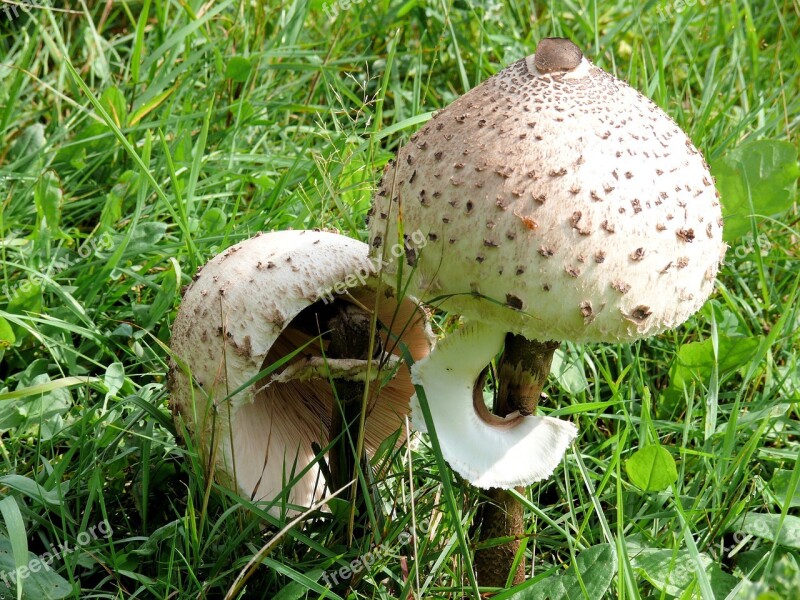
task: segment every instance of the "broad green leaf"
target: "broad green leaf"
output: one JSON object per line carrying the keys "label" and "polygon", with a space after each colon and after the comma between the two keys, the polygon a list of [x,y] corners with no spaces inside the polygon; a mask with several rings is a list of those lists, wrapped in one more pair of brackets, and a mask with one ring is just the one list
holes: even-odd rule
{"label": "broad green leaf", "polygon": [[774,590],[782,592],[784,598],[789,598],[797,594],[800,589],[800,559],[795,555],[787,553],[779,559],[772,570],[770,580],[771,578]]}
{"label": "broad green leaf", "polygon": [[[138,224],[132,235],[124,254],[127,257],[137,257],[142,254],[150,253],[156,250],[155,246],[165,235],[167,228],[167,224],[162,222],[145,222]],[[121,236],[118,240],[115,235],[115,247],[121,240]]]}
{"label": "broad green leaf", "polygon": [[225,77],[237,82],[243,82],[247,81],[252,68],[250,61],[243,57],[235,56],[230,58],[227,64],[226,69]]}
{"label": "broad green leaf", "polygon": [[573,565],[562,574],[551,576],[532,585],[522,583],[516,590],[509,590],[510,594],[503,594],[497,597],[505,600],[574,600],[586,597],[585,596],[575,572],[577,568],[589,598],[596,599],[604,598],[617,571],[617,563],[615,550],[611,544],[601,544],[586,549],[578,554]]}
{"label": "broad green leaf", "polygon": [[113,231],[115,226],[121,219],[125,200],[133,195],[139,180],[133,171],[128,170],[123,173],[107,195],[100,217],[100,229],[103,231]]}
{"label": "broad green leaf", "polygon": [[[42,289],[40,283],[34,279],[27,279],[18,284],[14,289],[10,299],[6,311],[10,313],[23,316],[27,314],[39,315],[43,309]],[[28,332],[23,326],[12,324],[11,326],[14,334],[18,340],[24,340],[29,336]]]}
{"label": "broad green leaf", "polygon": [[[748,427],[757,426],[765,419],[773,421],[783,418],[788,413],[795,409],[795,404],[787,403],[766,404],[764,408],[747,411],[737,418],[737,427]],[[722,428],[728,426],[723,424],[719,426]]]}
{"label": "broad green leaf", "polygon": [[26,128],[17,138],[12,145],[9,152],[9,158],[13,161],[39,152],[46,145],[45,132],[45,126],[40,123],[34,123]]}
{"label": "broad green leaf", "polygon": [[102,47],[103,41],[95,32],[94,27],[88,27],[82,30],[82,37],[83,39],[82,48],[87,57],[86,63],[95,79],[103,82],[109,79],[110,75],[109,63],[106,54],[107,50]]}
{"label": "broad green leaf", "polygon": [[727,337],[740,337],[749,335],[747,328],[741,321],[740,317],[724,303],[717,299],[712,298],[704,304],[698,314],[702,320],[710,322],[712,318],[716,323],[718,334]]}
{"label": "broad green leaf", "polygon": [[108,126],[103,123],[92,120],[85,125],[76,135],[74,140],[70,144],[60,147],[56,156],[57,160],[80,164],[85,163],[87,155],[101,154],[115,151],[115,142],[112,133]]}
{"label": "broad green leaf", "polygon": [[711,165],[721,197],[724,222],[724,240],[734,243],[751,230],[751,215],[777,216],[791,207],[795,193],[796,182],[800,174],[795,147],[790,142],[771,140],[758,140],[741,145]]}
{"label": "broad green leaf", "polygon": [[[31,398],[18,404],[18,410],[25,419],[46,420],[55,415],[65,413],[71,405],[71,398],[68,389],[60,387]],[[50,379],[48,375],[44,374],[34,378],[33,385],[46,384],[50,383]]]}
{"label": "broad green leaf", "polygon": [[79,171],[87,167],[87,154],[85,146],[84,147],[76,148],[74,152],[63,152],[59,151],[59,157],[63,157],[68,160],[70,165],[74,170]]}
{"label": "broad green leaf", "polygon": [[113,120],[117,127],[122,128],[127,125],[128,116],[127,103],[123,94],[117,87],[113,86],[105,90],[100,99],[100,103]]}
{"label": "broad green leaf", "polygon": [[116,395],[125,383],[125,375],[123,363],[115,362],[107,367],[104,379],[104,383],[107,389],[107,397]]}
{"label": "broad green leaf", "polygon": [[53,506],[59,506],[69,490],[69,482],[58,483],[55,488],[51,490],[46,490],[39,484],[30,478],[15,474],[0,477],[0,486],[11,488],[41,503]]}
{"label": "broad green leaf", "polygon": [[[341,193],[341,201],[343,201],[345,207],[354,206],[358,206],[362,203],[369,204],[370,200],[371,172],[371,166],[367,164],[366,158],[362,155],[354,154],[347,160],[343,166],[341,174],[338,179]],[[334,196],[334,200],[338,203],[339,199]]]}
{"label": "broad green leaf", "polygon": [[574,354],[568,353],[561,349],[557,349],[554,354],[551,369],[551,373],[556,379],[565,392],[574,395],[581,393],[588,387],[588,383],[583,368],[582,362],[576,358]]}
{"label": "broad green leaf", "polygon": [[[767,562],[771,557],[774,561],[769,578],[773,584],[779,568],[792,567],[800,571],[799,561],[800,555],[797,551],[779,546],[774,549],[771,543],[763,542],[752,544],[747,535],[741,532],[734,531],[732,538],[733,542],[738,544],[744,540],[745,546],[753,546],[752,550],[741,550],[732,557],[734,561],[734,567],[743,573],[747,574],[750,579],[758,581],[766,586],[764,579]],[[791,586],[795,589],[800,589],[800,581],[799,585]],[[751,599],[756,600],[754,595]],[[783,562],[788,561],[789,565]],[[784,596],[779,599],[784,600]]]}
{"label": "broad green leaf", "polygon": [[251,102],[241,97],[236,103],[230,105],[230,112],[231,116],[237,119],[239,123],[249,121],[256,113],[256,109]]}
{"label": "broad green leaf", "polygon": [[139,548],[132,550],[133,555],[148,556],[155,554],[160,547],[176,545],[185,533],[185,522],[181,519],[176,519],[166,524],[155,530]]}
{"label": "broad green leaf", "polygon": [[0,316],[0,359],[2,358],[4,351],[14,345],[16,339],[11,324],[4,318]]}
{"label": "broad green leaf", "polygon": [[781,525],[781,514],[748,512],[742,521],[737,521],[730,529],[771,541],[788,548],[800,549],[800,517],[788,515],[784,518]]}
{"label": "broad green leaf", "polygon": [[278,593],[273,596],[273,600],[299,600],[307,595],[308,592],[306,587],[302,584],[298,582],[291,582],[279,590]]}
{"label": "broad green leaf", "polygon": [[[0,501],[0,515],[3,519],[4,527],[8,534],[12,554],[14,563],[14,571],[23,574],[26,567],[26,559],[28,555],[28,544],[24,521],[15,497],[8,495]],[[22,598],[22,590],[18,588],[17,593],[17,599]]]}
{"label": "broad green leaf", "polygon": [[9,153],[9,158],[11,162],[20,161],[15,167],[16,170],[23,171],[33,171],[33,166],[41,166],[41,161],[37,160],[43,156],[42,149],[46,146],[45,130],[45,126],[39,123],[34,123],[26,128],[17,138],[11,146]]}
{"label": "broad green leaf", "polygon": [[50,439],[63,425],[62,418],[70,409],[72,405],[72,399],[68,390],[64,387],[53,386],[47,374],[35,376],[32,386],[20,386],[16,392],[7,392],[0,395],[0,400],[13,398],[15,393],[25,393],[23,398],[8,402],[0,402],[0,431],[22,427],[31,432],[38,431],[43,440]]}
{"label": "broad green leaf", "polygon": [[100,228],[104,231],[112,230],[114,226],[122,217],[122,204],[123,198],[116,190],[117,186],[114,186],[110,192],[106,195],[106,199],[101,213],[100,222]]}
{"label": "broad green leaf", "polygon": [[[667,398],[673,400],[683,396],[684,386],[688,387],[693,380],[703,383],[708,382],[712,374],[715,364],[712,340],[708,339],[701,342],[694,342],[681,346],[676,359],[670,370],[670,384],[666,392]],[[717,367],[720,376],[732,371],[746,366],[756,353],[761,339],[753,337],[730,336],[720,335],[718,339],[718,348]]]}
{"label": "broad green leaf", "polygon": [[60,224],[63,199],[63,193],[61,189],[61,183],[55,171],[49,170],[44,172],[38,181],[34,189],[34,203],[36,207],[38,222],[37,232],[43,230],[47,230],[52,238],[61,236]]}
{"label": "broad green leaf", "polygon": [[677,480],[678,476],[675,461],[667,449],[659,445],[649,445],[636,451],[625,463],[626,471],[631,482],[644,491],[664,491]]}
{"label": "broad green leaf", "polygon": [[658,591],[673,597],[682,597],[685,592],[691,588],[696,590],[697,570],[702,568],[707,574],[717,598],[723,599],[736,584],[738,580],[733,576],[722,571],[718,565],[705,553],[700,554],[700,565],[695,561],[688,552],[683,550],[675,551],[668,549],[656,549],[646,548],[631,554],[631,566]]}
{"label": "broad green leaf", "polygon": [[92,256],[97,256],[97,254],[110,251],[114,246],[114,240],[111,234],[107,232],[103,233],[103,234],[91,237],[84,241],[77,249],[77,253],[80,259],[86,259]]}
{"label": "broad green leaf", "polygon": [[[791,481],[792,471],[780,469],[775,471],[771,480],[770,485],[779,502],[783,505],[786,500]],[[790,508],[800,507],[800,484],[795,489],[789,504]]]}
{"label": "broad green leaf", "polygon": [[210,207],[203,215],[200,220],[200,227],[205,233],[212,234],[221,232],[224,228],[227,222],[227,217],[224,211],[217,207]]}
{"label": "broad green leaf", "polygon": [[[746,366],[754,355],[760,343],[759,338],[749,337],[726,337],[718,337],[718,354],[717,359],[719,372],[723,373]],[[677,362],[682,368],[692,374],[702,372],[703,377],[710,376],[714,363],[713,347],[711,339],[709,339],[702,342],[689,343],[682,346],[678,353]]]}
{"label": "broad green leaf", "polygon": [[[25,566],[27,570],[24,580],[22,599],[27,600],[59,600],[71,596],[73,591],[69,583],[54,571],[50,566],[54,559],[45,555],[40,557],[28,551]],[[0,573],[8,574],[6,578],[8,582],[12,582],[11,574],[15,572],[16,566],[14,561],[11,543],[7,538],[0,536]],[[15,593],[0,578],[0,598],[16,598]],[[31,568],[35,568],[35,573]]]}
{"label": "broad green leaf", "polygon": [[350,517],[349,516],[351,506],[349,502],[343,499],[337,497],[331,499],[327,504],[333,518],[344,520]]}

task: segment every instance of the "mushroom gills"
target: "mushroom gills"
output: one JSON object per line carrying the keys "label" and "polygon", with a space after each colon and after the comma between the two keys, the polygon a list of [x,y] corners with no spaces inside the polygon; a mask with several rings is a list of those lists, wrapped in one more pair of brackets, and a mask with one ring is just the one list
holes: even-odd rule
{"label": "mushroom gills", "polygon": [[[577,435],[577,428],[570,422],[550,417],[512,415],[507,419],[496,418],[488,421],[473,406],[473,387],[483,369],[502,348],[506,331],[484,323],[470,322],[438,343],[428,357],[414,364],[411,371],[412,381],[423,388],[443,455],[453,469],[476,486],[483,488],[497,487],[506,489],[526,485],[548,478],[559,464],[568,446]],[[411,402],[413,426],[418,430],[428,431],[418,397],[415,393]]]}

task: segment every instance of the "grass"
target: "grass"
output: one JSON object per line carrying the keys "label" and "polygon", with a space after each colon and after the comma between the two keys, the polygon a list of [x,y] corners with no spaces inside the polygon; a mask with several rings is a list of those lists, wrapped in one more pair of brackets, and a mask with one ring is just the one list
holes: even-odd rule
{"label": "grass", "polygon": [[[796,148],[800,110],[800,8],[796,1],[590,2],[457,1],[355,2],[331,19],[320,1],[264,2],[135,0],[81,1],[50,7],[47,1],[12,20],[0,9],[0,218],[2,271],[0,429],[0,571],[8,571],[62,543],[70,547],[51,562],[56,574],[25,578],[25,598],[222,598],[260,548],[270,545],[237,598],[337,598],[322,578],[381,543],[370,571],[360,573],[352,598],[474,598],[458,536],[465,536],[481,496],[440,466],[431,448],[384,450],[379,529],[350,549],[336,542],[337,518],[321,518],[293,527],[207,480],[195,451],[178,443],[165,388],[169,334],[183,284],[212,255],[260,230],[328,227],[365,240],[364,217],[384,164],[431,113],[519,57],[530,54],[543,36],[569,36],[601,67],[625,79],[663,107],[702,148],[721,184],[747,173],[746,186],[722,196],[728,210],[738,192],[747,211],[764,217],[741,218],[713,299],[680,329],[631,346],[565,345],[548,389],[553,406],[579,424],[581,435],[553,479],[525,491],[531,572],[527,590],[503,592],[497,598],[542,598],[540,583],[569,597],[645,598],[795,598],[800,585],[800,343],[798,339],[798,214],[791,195],[777,193],[798,177]],[[662,491],[643,491],[631,483],[626,461],[647,445],[660,445],[677,463],[677,480]],[[452,485],[457,512],[446,506],[443,482]],[[0,597],[20,597],[0,581]]]}

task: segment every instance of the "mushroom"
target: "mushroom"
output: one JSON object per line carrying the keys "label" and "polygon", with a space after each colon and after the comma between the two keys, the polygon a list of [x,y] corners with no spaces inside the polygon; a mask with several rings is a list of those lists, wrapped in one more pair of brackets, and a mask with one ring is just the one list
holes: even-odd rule
{"label": "mushroom", "polygon": [[[511,488],[549,477],[578,431],[570,422],[532,416],[554,351],[559,342],[630,342],[678,326],[701,307],[711,292],[724,251],[720,203],[706,161],[678,125],[654,103],[623,82],[593,65],[570,40],[553,38],[541,40],[535,55],[519,60],[436,113],[387,166],[371,210],[370,235],[374,255],[386,261],[383,277],[412,295],[463,316],[468,324],[439,343],[428,358],[413,365],[412,378],[424,388],[444,457],[458,473],[479,487]],[[480,372],[504,346],[499,383],[509,416],[489,415],[476,387]],[[393,260],[387,249],[412,232],[429,240],[423,250]],[[415,397],[411,415],[416,428],[427,427]],[[525,355],[538,365],[537,370],[525,367]]]}
{"label": "mushroom", "polygon": [[[319,449],[327,447],[334,400],[329,378],[338,382],[370,380],[364,441],[369,452],[401,427],[413,389],[408,371],[399,361],[398,339],[405,343],[413,357],[422,358],[429,352],[430,340],[424,314],[410,298],[399,301],[376,279],[366,244],[333,233],[313,231],[281,231],[257,236],[230,247],[201,269],[186,291],[172,330],[169,384],[176,422],[184,422],[202,455],[220,482],[249,499],[271,501],[280,499],[293,506],[309,506],[323,497],[325,485],[320,478]],[[331,333],[325,329],[333,317],[353,313],[352,308],[370,315],[374,309],[379,327],[372,360],[367,356],[336,358]],[[260,371],[280,363],[275,373],[258,378]],[[269,510],[278,515],[283,506],[278,501]],[[289,483],[298,478],[288,492]]]}

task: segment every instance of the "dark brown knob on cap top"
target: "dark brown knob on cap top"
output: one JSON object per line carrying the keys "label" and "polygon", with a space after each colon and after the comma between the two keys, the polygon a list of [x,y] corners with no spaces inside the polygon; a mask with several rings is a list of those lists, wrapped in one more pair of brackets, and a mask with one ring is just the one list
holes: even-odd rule
{"label": "dark brown knob on cap top", "polygon": [[558,71],[571,71],[578,67],[583,57],[582,53],[578,46],[568,39],[562,38],[545,38],[540,41],[536,49],[534,65],[540,73],[548,73]]}

